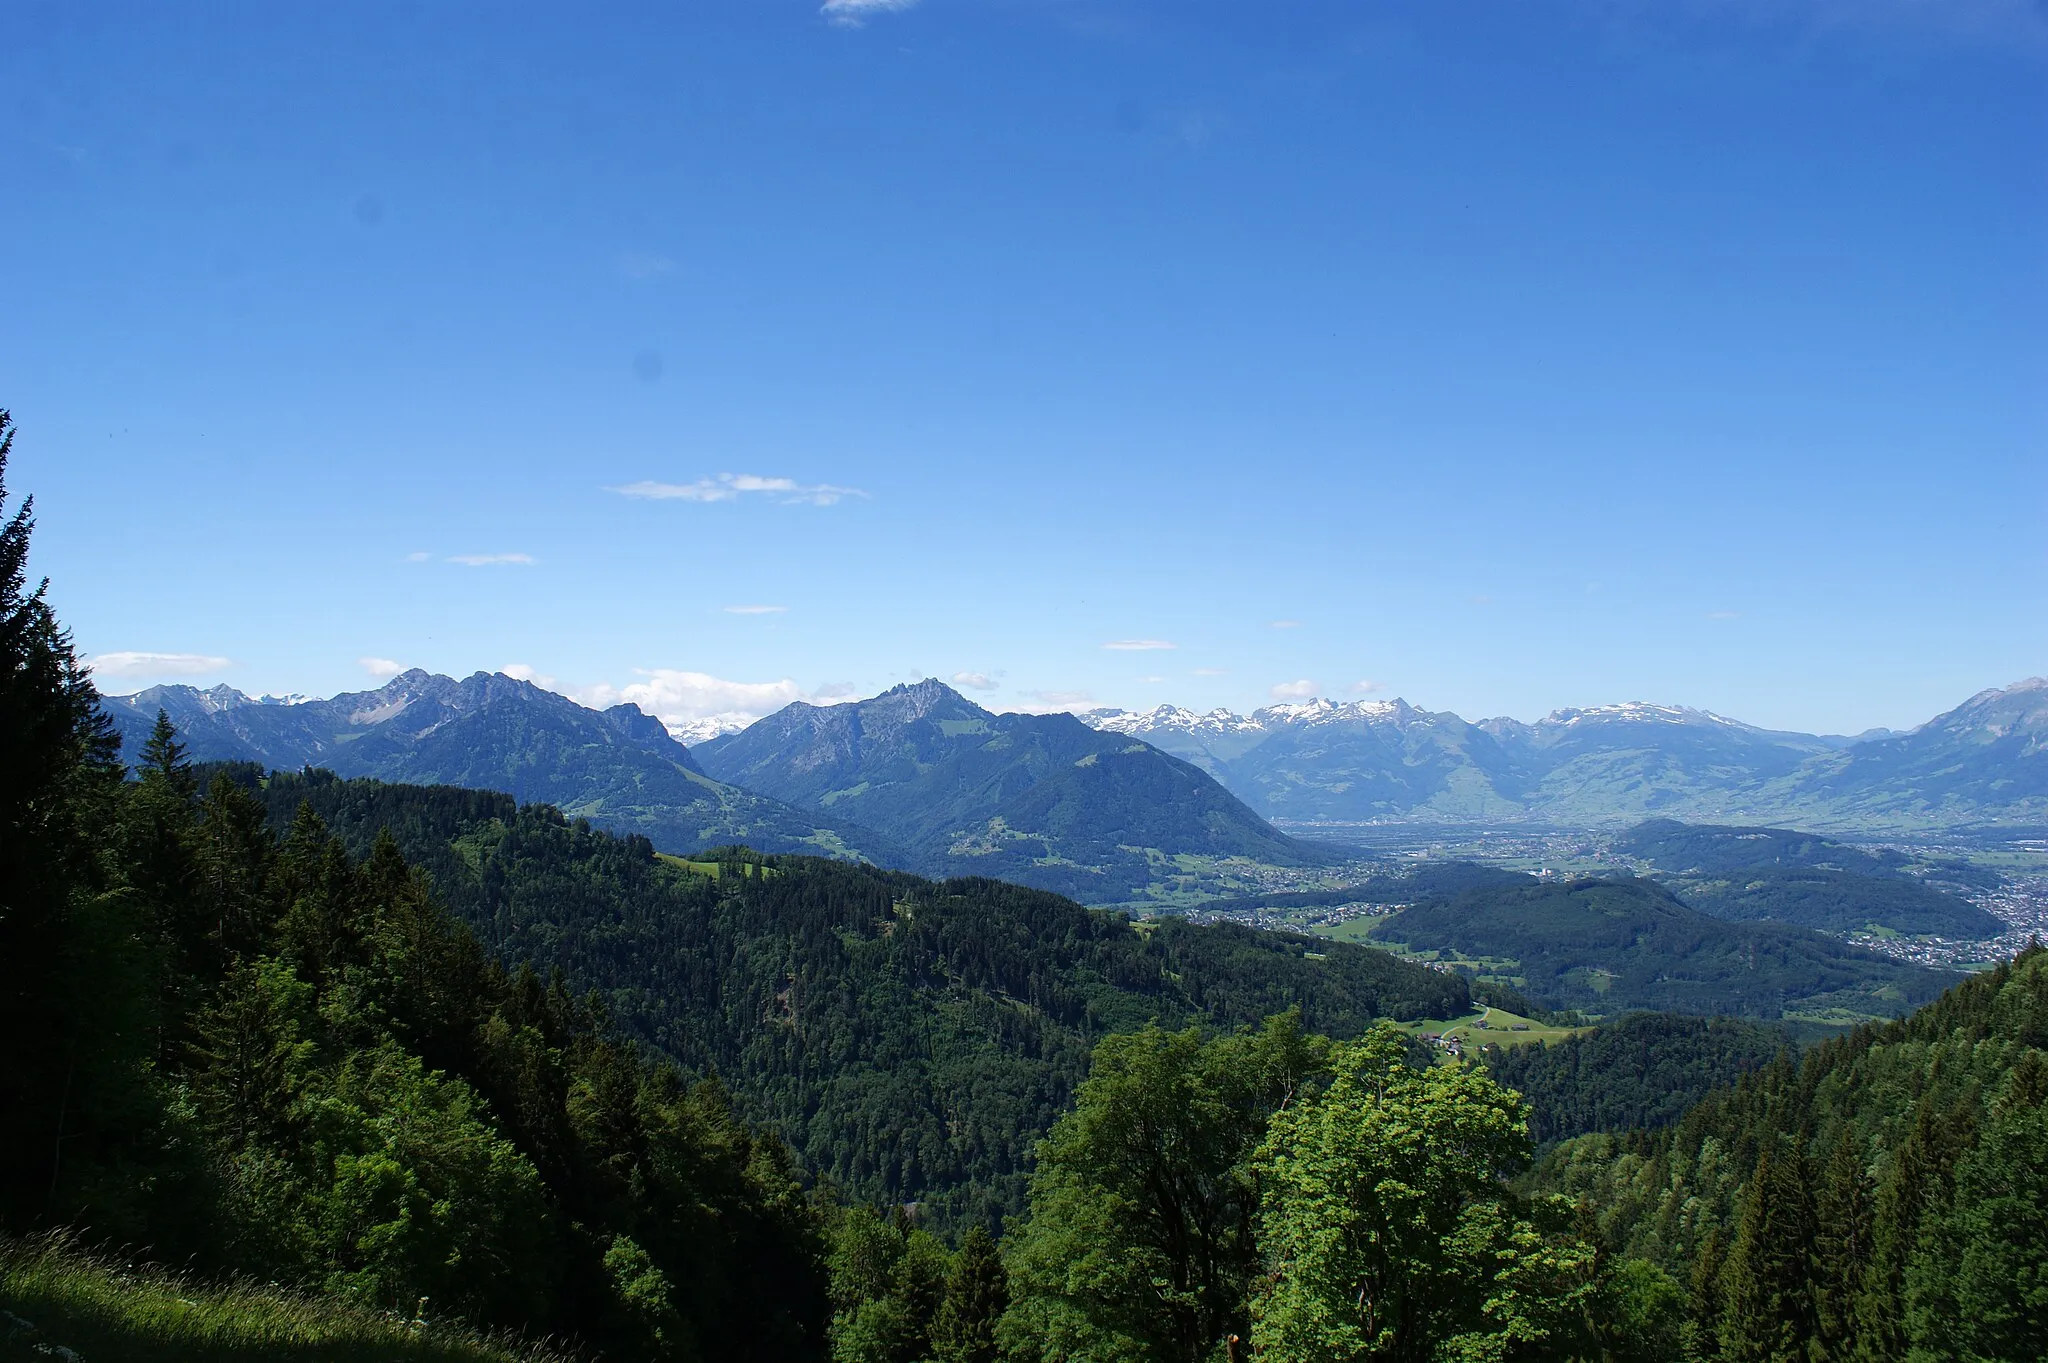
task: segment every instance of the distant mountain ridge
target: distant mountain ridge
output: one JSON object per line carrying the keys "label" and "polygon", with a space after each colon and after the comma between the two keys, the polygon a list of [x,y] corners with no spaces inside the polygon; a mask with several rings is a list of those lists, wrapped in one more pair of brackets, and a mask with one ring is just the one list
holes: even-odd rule
{"label": "distant mountain ridge", "polygon": [[253,699],[229,687],[163,686],[103,701],[131,755],[139,750],[160,707],[170,716],[196,760],[254,761],[277,771],[321,766],[343,776],[505,791],[522,800],[546,802],[612,831],[644,834],[662,851],[688,852],[720,844],[851,857],[934,876],[975,875],[1011,880],[1102,904],[1218,891],[1238,869],[1324,865],[1332,855],[1280,833],[1202,772],[1140,742],[1103,734],[1066,715],[992,715],[934,679],[838,707],[795,704],[747,728],[686,749],[660,721],[628,703],[597,711],[520,679],[481,672],[460,681],[414,669],[373,690],[314,700]]}
{"label": "distant mountain ridge", "polygon": [[253,699],[229,687],[157,686],[127,697],[104,697],[103,706],[133,756],[162,708],[197,761],[252,761],[280,771],[312,766],[391,781],[503,790],[522,800],[546,802],[613,831],[644,834],[663,850],[686,851],[741,841],[760,849],[862,857],[884,863],[900,862],[902,850],[879,833],[813,815],[710,778],[659,721],[627,703],[597,712],[521,679],[480,672],[460,681],[414,669],[371,691],[288,702]]}
{"label": "distant mountain ridge", "polygon": [[1221,709],[1202,714],[1170,705],[1139,713],[1106,708],[1079,716],[1102,731],[1138,737],[1203,768],[1258,812],[1272,819],[1304,823],[1415,819],[1451,822],[1517,818],[1582,826],[1618,824],[1652,816],[1739,822],[1778,821],[1816,827],[1892,829],[2005,821],[2048,822],[2048,679],[2035,678],[1979,695],[1908,733],[1877,731],[1855,738],[1768,730],[1703,710],[1638,702],[1560,710],[1532,724],[1505,718],[1469,722],[1454,714],[1421,710],[1400,699],[1277,705],[1243,716]]}
{"label": "distant mountain ridge", "polygon": [[1099,731],[1066,714],[991,713],[934,679],[862,701],[825,707],[795,703],[740,732],[699,745],[694,754],[709,774],[799,807],[845,816],[903,843],[926,873],[987,875],[1059,891],[1090,902],[1117,902],[1165,892],[1222,861],[1300,868],[1328,860],[1323,852],[1282,835],[1204,772],[1150,744]]}

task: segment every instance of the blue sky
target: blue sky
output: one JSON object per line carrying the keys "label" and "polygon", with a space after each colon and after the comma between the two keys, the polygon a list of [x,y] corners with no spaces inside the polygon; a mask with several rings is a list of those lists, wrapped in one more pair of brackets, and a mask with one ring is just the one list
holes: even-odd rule
{"label": "blue sky", "polygon": [[1915,723],[1979,690],[2048,669],[2048,10],[2024,0],[1561,0],[1263,5],[1105,0],[748,1],[636,6],[9,5],[0,11],[0,399],[20,424],[11,488],[38,497],[38,568],[110,692],[167,680],[319,694],[371,685],[387,662],[460,674],[517,665],[576,695],[638,697],[674,716],[762,708],[938,674],[994,707],[1262,705],[1278,694],[1392,695],[1474,717],[1635,698],[1699,705],[1765,724],[1836,731]]}

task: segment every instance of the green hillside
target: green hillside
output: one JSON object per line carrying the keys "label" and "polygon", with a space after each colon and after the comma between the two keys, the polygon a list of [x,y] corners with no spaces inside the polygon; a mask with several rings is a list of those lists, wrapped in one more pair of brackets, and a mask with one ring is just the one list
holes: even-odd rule
{"label": "green hillside", "polygon": [[1496,1080],[1521,1094],[1529,1105],[1531,1135],[1540,1143],[1594,1131],[1655,1130],[1672,1124],[1700,1099],[1768,1065],[1792,1044],[1784,1028],[1750,1021],[1653,1013],[1631,1013],[1548,1046],[1505,1048],[1483,1052],[1485,1065]]}
{"label": "green hillside", "polygon": [[1804,929],[1768,923],[1727,923],[1693,910],[1652,881],[1597,879],[1545,882],[1522,876],[1519,882],[1425,900],[1375,923],[1371,938],[1478,964],[1482,974],[1504,977],[1544,1007],[1611,1013],[1640,1009],[1769,1018],[1803,1016],[1834,1020],[1895,1016],[1938,995],[1956,976],[1874,956]]}
{"label": "green hillside", "polygon": [[1961,984],[1909,1018],[1817,1045],[1797,1062],[1786,1056],[1700,1101],[1674,1125],[1655,1137],[1590,1135],[1564,1143],[1547,1158],[1530,1185],[1583,1201],[1613,1251],[1655,1266],[1682,1287],[1688,1357],[2036,1360],[2048,1349],[2048,977],[2048,952],[2037,948]]}
{"label": "green hillside", "polygon": [[570,1363],[572,1355],[548,1346],[343,1300],[250,1283],[222,1284],[170,1273],[109,1255],[85,1253],[58,1236],[0,1243],[0,1363],[44,1363],[71,1358],[139,1363],[219,1363],[223,1360],[263,1360],[267,1363]]}
{"label": "green hillside", "polygon": [[1772,921],[1837,933],[1879,930],[1906,935],[1974,939],[1996,936],[2005,926],[1996,916],[1905,871],[1910,859],[1897,852],[1871,852],[1814,835],[1781,829],[1688,825],[1664,820],[1642,823],[1615,842],[1615,850],[1654,864],[1658,878],[1694,908],[1723,919]]}
{"label": "green hillside", "polygon": [[768,857],[732,848],[715,861],[721,875],[659,859],[645,840],[617,838],[507,798],[463,790],[409,788],[315,774],[273,776],[262,794],[279,826],[305,801],[351,846],[367,850],[383,829],[432,874],[438,894],[496,953],[564,972],[575,991],[596,990],[613,1024],[692,1068],[720,1073],[746,1113],[780,1130],[807,1166],[865,1200],[927,1204],[941,1219],[1000,1215],[1020,1207],[1030,1151],[1079,1081],[1094,1037],[1150,1023],[1237,1026],[1298,1006],[1307,1025],[1336,1036],[1354,1036],[1373,1019],[1456,1015],[1467,1010],[1471,989],[1461,977],[1400,962],[1385,953],[1308,937],[1165,920],[1140,924],[1037,890],[979,878],[939,882],[819,859]]}

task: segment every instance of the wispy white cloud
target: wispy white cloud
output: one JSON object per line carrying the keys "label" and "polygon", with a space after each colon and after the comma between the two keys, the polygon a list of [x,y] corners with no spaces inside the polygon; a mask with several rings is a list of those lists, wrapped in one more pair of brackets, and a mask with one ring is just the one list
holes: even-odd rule
{"label": "wispy white cloud", "polygon": [[638,280],[657,278],[675,273],[678,267],[673,259],[658,253],[636,251],[623,254],[618,261],[619,271],[628,278]]}
{"label": "wispy white cloud", "polygon": [[512,565],[533,565],[538,561],[533,555],[522,552],[450,555],[447,562],[473,567]]}
{"label": "wispy white cloud", "polygon": [[553,676],[540,673],[529,664],[514,662],[499,669],[502,674],[517,680],[528,682],[545,690],[559,691],[556,680]]}
{"label": "wispy white cloud", "polygon": [[982,691],[991,691],[999,689],[1000,683],[987,674],[968,671],[961,671],[952,674],[951,681],[955,686]]}
{"label": "wispy white cloud", "polygon": [[358,659],[359,665],[375,678],[388,678],[396,676],[407,670],[404,664],[391,659],[371,656],[365,656]]}
{"label": "wispy white cloud", "polygon": [[844,27],[861,27],[870,18],[880,14],[904,11],[914,6],[918,0],[825,0],[819,11],[828,22]]}
{"label": "wispy white cloud", "polygon": [[753,616],[786,613],[789,607],[782,605],[755,604],[753,605],[728,605],[722,609],[727,613],[746,616]]}
{"label": "wispy white cloud", "polygon": [[796,701],[829,704],[848,698],[854,689],[845,683],[824,686],[816,693],[807,693],[791,678],[768,682],[740,682],[693,671],[674,669],[635,669],[637,680],[621,686],[605,684],[564,691],[575,701],[601,710],[627,701],[661,720],[671,733],[687,741],[698,741],[717,732],[741,728]]}
{"label": "wispy white cloud", "polygon": [[831,505],[847,498],[867,498],[869,494],[862,489],[828,484],[803,484],[787,477],[771,477],[749,474],[720,473],[716,477],[700,479],[689,484],[645,480],[606,489],[623,496],[648,500],[679,500],[703,503],[731,502],[745,495],[762,495],[785,504]]}
{"label": "wispy white cloud", "polygon": [[1281,701],[1310,699],[1316,695],[1318,688],[1314,681],[1307,679],[1301,679],[1275,684],[1269,689],[1273,699]]}
{"label": "wispy white cloud", "polygon": [[139,678],[174,676],[197,676],[218,672],[233,666],[232,659],[211,655],[141,651],[114,651],[88,658],[87,663],[96,675]]}
{"label": "wispy white cloud", "polygon": [[1168,679],[1163,676],[1149,676],[1138,679],[1142,684],[1156,684],[1165,683]]}
{"label": "wispy white cloud", "polygon": [[1177,645],[1169,641],[1146,639],[1108,641],[1100,646],[1105,650],[1118,651],[1151,651],[1176,649]]}
{"label": "wispy white cloud", "polygon": [[1369,679],[1365,679],[1354,683],[1351,689],[1355,694],[1367,695],[1381,693],[1388,689],[1386,684],[1380,681]]}
{"label": "wispy white cloud", "polygon": [[1034,690],[1025,692],[1017,699],[1005,703],[1003,709],[1008,712],[1027,713],[1047,713],[1068,712],[1091,707],[1097,702],[1090,692],[1074,690]]}
{"label": "wispy white cloud", "polygon": [[430,561],[434,555],[427,551],[414,551],[405,556],[404,561],[410,563],[421,563]]}
{"label": "wispy white cloud", "polygon": [[1292,629],[1300,627],[1301,621],[1289,619],[1282,619],[1269,622],[1269,628],[1278,629]]}

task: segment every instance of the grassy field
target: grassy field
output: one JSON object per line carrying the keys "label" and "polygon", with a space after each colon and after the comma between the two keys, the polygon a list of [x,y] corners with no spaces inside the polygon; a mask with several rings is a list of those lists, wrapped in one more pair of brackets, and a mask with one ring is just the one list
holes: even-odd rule
{"label": "grassy field", "polygon": [[1428,1019],[1401,1024],[1402,1029],[1413,1035],[1427,1033],[1454,1036],[1460,1039],[1468,1053],[1487,1043],[1511,1046],[1544,1043],[1565,1039],[1588,1029],[1552,1026],[1496,1008],[1486,1007],[1460,1019]]}
{"label": "grassy field", "polygon": [[[656,858],[660,862],[715,881],[721,879],[727,863],[714,860],[695,860],[667,853],[657,853]],[[739,862],[740,873],[747,878],[768,878],[778,874],[777,869],[752,862]]]}
{"label": "grassy field", "polygon": [[569,1363],[571,1356],[539,1345],[483,1337],[457,1326],[381,1313],[333,1300],[250,1284],[214,1284],[83,1253],[55,1238],[0,1241],[0,1363],[355,1363]]}

